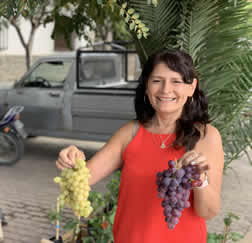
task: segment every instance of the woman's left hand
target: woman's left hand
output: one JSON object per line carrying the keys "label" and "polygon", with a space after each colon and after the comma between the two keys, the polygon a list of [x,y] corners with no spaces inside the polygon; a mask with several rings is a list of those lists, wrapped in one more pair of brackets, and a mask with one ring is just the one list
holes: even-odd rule
{"label": "woman's left hand", "polygon": [[203,154],[195,151],[196,150],[192,150],[187,152],[178,160],[177,164],[178,162],[177,166],[180,168],[185,165],[191,164],[192,165],[197,165],[200,174],[207,172],[210,168],[206,158]]}

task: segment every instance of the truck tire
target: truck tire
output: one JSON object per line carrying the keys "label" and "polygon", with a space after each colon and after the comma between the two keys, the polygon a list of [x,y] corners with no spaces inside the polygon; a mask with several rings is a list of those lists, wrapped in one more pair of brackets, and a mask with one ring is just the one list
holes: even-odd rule
{"label": "truck tire", "polygon": [[9,166],[14,164],[19,160],[21,159],[24,153],[24,143],[22,139],[22,138],[11,132],[7,133],[0,131],[0,165],[9,165]]}

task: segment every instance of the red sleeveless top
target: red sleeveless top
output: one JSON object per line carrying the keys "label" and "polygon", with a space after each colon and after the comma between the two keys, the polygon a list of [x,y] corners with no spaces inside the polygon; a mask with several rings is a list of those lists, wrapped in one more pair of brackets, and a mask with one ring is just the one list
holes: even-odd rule
{"label": "red sleeveless top", "polygon": [[[157,143],[159,136],[153,134],[141,125],[136,135],[128,145],[123,153],[123,166],[120,185],[117,210],[113,227],[114,243],[207,243],[207,233],[205,220],[197,215],[192,207],[184,209],[178,223],[173,230],[169,230],[163,214],[163,208],[161,205],[162,199],[158,198],[157,193],[156,176],[157,172],[162,171],[168,168],[168,161],[172,159],[179,159],[184,153],[184,149],[176,150],[172,147],[165,149],[161,149]],[[172,143],[176,137],[173,133],[169,138],[166,144]],[[193,194],[191,191],[190,199],[191,205],[193,204]],[[152,139],[156,138],[156,142]]]}

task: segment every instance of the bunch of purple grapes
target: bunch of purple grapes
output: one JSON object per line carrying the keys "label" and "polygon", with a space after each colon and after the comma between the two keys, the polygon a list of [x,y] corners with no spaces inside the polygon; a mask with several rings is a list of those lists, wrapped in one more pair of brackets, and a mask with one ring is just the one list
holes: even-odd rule
{"label": "bunch of purple grapes", "polygon": [[200,179],[200,174],[197,165],[192,165],[190,164],[178,169],[176,167],[176,162],[171,159],[168,163],[169,169],[157,173],[157,180],[156,182],[158,186],[158,196],[163,199],[161,204],[164,209],[163,213],[169,229],[174,229],[176,225],[179,221],[179,219],[184,208],[189,208],[190,204],[189,200],[190,192],[193,186],[199,186],[203,183]]}

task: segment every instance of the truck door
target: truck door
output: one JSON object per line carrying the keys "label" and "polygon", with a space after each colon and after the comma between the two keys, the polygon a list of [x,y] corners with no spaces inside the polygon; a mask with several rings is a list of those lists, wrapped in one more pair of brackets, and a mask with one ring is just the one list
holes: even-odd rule
{"label": "truck door", "polygon": [[[77,70],[78,78],[76,88],[72,95],[71,105],[72,119],[72,132],[75,134],[80,134],[80,138],[84,138],[92,140],[100,140],[105,141],[119,128],[128,121],[135,118],[134,105],[134,95],[137,82],[132,85],[125,81],[125,77],[122,72],[125,68],[122,55],[112,52],[107,53],[100,52],[96,53],[90,52],[82,52],[77,60],[78,67]],[[133,86],[130,89],[129,86]]]}
{"label": "truck door", "polygon": [[28,72],[20,82],[15,89],[11,90],[8,94],[7,102],[9,107],[15,104],[23,105],[25,108],[21,115],[21,120],[23,121],[28,132],[42,135],[50,135],[50,131],[55,131],[63,129],[63,114],[64,82],[72,64],[73,59],[60,60],[52,59],[44,59]]}

